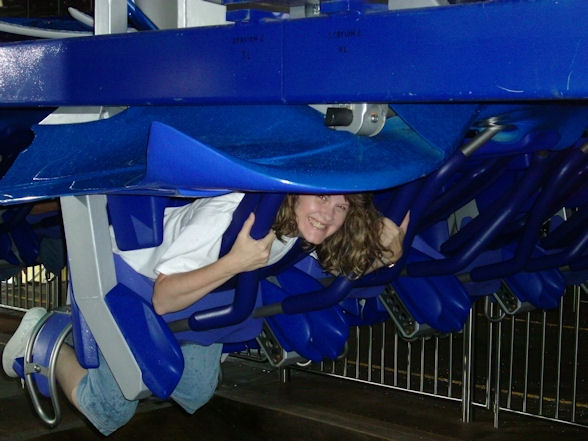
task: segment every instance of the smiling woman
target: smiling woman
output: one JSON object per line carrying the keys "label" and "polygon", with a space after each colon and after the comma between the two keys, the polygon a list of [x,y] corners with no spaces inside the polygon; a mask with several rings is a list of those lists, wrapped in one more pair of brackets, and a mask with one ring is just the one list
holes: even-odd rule
{"label": "smiling woman", "polygon": [[344,275],[354,278],[385,265],[389,265],[397,261],[402,256],[402,242],[408,222],[408,215],[400,227],[380,214],[373,204],[371,194],[364,193],[340,195],[287,195],[278,214],[273,229],[279,239],[285,236],[297,236],[305,241],[307,249],[314,250],[323,269],[337,275]]}
{"label": "smiling woman", "polygon": [[[300,238],[304,243],[304,249],[309,253],[313,251],[324,269],[334,274],[355,278],[384,265],[385,260],[394,261],[401,257],[403,240],[407,219],[399,227],[375,210],[370,194],[322,195],[286,195],[271,230],[265,237],[257,240],[250,236],[255,220],[253,212],[247,218],[228,253],[220,257],[222,238],[243,198],[243,193],[231,193],[220,196],[199,199],[188,205],[167,208],[164,216],[163,241],[159,246],[123,252],[116,247],[113,251],[137,272],[154,280],[152,303],[156,313],[163,314],[181,310],[193,304],[236,275],[270,265],[281,260]],[[103,434],[108,435],[126,423],[134,414],[138,401],[128,401],[119,389],[107,364],[101,362],[98,368],[86,370],[79,365],[71,348],[64,344],[59,351],[56,368],[57,379],[68,398]],[[181,346],[185,362],[184,372],[170,397],[191,414],[209,400],[215,389],[218,376],[221,344],[217,343],[207,346],[188,343]],[[31,310],[3,352],[3,366],[9,376],[17,376],[12,368],[14,359],[23,355],[28,337],[45,310]]]}

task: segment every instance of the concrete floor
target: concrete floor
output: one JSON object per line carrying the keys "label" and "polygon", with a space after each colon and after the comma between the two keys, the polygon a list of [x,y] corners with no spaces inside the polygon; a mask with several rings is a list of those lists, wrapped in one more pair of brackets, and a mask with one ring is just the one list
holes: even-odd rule
{"label": "concrete floor", "polygon": [[[475,410],[475,423],[462,424],[459,403],[400,392],[297,371],[291,372],[291,381],[287,384],[280,384],[278,372],[265,365],[232,358],[223,364],[223,381],[213,399],[193,416],[186,415],[178,406],[147,399],[140,406],[137,414],[128,425],[108,438],[112,440],[156,440],[161,441],[191,439],[220,441],[225,440],[247,441],[252,440],[314,440],[361,441],[384,440],[407,441],[463,441],[467,440],[498,441],[536,441],[565,439],[571,441],[588,439],[588,430],[515,415],[501,414],[501,429],[493,429],[490,413],[480,409]],[[55,429],[47,429],[34,414],[27,396],[20,388],[19,382],[0,375],[0,440],[98,440],[104,438],[62,399],[63,422]],[[18,321],[18,315],[5,315],[0,315],[0,351]]]}

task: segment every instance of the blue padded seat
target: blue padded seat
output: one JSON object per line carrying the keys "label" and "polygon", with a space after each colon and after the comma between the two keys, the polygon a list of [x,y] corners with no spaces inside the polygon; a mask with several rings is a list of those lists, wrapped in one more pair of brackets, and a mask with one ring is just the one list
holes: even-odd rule
{"label": "blue padded seat", "polygon": [[186,199],[171,198],[162,196],[148,196],[108,195],[108,212],[110,221],[114,228],[117,245],[120,250],[125,251],[158,246],[163,242],[163,220],[165,207],[178,206],[191,202]]}

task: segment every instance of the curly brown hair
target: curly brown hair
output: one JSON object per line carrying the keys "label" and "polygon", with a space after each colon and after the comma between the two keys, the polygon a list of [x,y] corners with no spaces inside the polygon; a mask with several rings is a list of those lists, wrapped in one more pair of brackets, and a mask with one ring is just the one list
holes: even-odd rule
{"label": "curly brown hair", "polygon": [[[345,275],[350,278],[358,278],[367,271],[377,259],[381,259],[384,251],[380,242],[380,235],[382,227],[382,214],[374,207],[371,193],[355,193],[343,195],[349,204],[349,206],[345,220],[341,228],[319,245],[315,246],[305,241],[303,246],[308,251],[315,250],[320,263],[324,270],[337,275]],[[299,235],[295,210],[298,195],[288,194],[285,198],[279,210],[272,228],[279,240],[284,236],[292,237]]]}

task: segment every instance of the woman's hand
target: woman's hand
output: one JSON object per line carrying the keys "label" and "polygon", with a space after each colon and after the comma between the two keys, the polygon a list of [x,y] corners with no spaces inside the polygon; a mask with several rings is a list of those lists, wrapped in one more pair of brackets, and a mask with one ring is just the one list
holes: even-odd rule
{"label": "woman's hand", "polygon": [[270,255],[270,250],[276,234],[271,230],[264,238],[257,240],[253,239],[250,234],[253,225],[255,221],[255,215],[250,213],[236,239],[230,251],[226,257],[230,260],[233,265],[236,265],[235,269],[236,273],[250,271],[266,266]]}
{"label": "woman's hand", "polygon": [[169,275],[159,274],[154,285],[154,291],[152,301],[155,310],[159,315],[180,310],[189,306],[239,273],[253,270],[265,266],[269,260],[270,251],[275,235],[271,230],[263,239],[257,240],[252,239],[250,234],[255,218],[252,212],[245,222],[230,251],[225,256],[210,264],[194,270]]}
{"label": "woman's hand", "polygon": [[396,262],[401,258],[403,251],[402,245],[407,229],[410,218],[410,212],[407,212],[399,227],[391,220],[387,218],[383,218],[380,239],[381,244],[385,251],[383,252],[381,266],[390,266]]}

